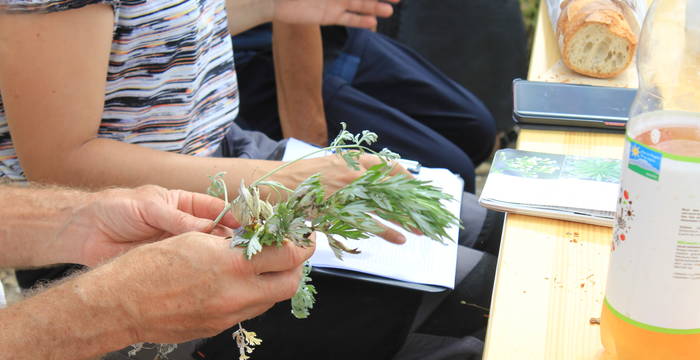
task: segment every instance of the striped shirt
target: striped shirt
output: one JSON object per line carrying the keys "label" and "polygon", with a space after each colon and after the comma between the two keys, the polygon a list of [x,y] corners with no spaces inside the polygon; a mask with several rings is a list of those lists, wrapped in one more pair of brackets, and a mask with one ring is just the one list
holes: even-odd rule
{"label": "striped shirt", "polygon": [[[115,22],[107,78],[105,102],[98,136],[166,151],[201,156],[206,156],[215,151],[238,112],[238,92],[230,36],[228,31],[224,0],[0,0],[8,12],[51,12],[68,10],[96,3],[107,3],[113,7]],[[16,155],[0,98],[0,176],[23,181],[24,176]]]}

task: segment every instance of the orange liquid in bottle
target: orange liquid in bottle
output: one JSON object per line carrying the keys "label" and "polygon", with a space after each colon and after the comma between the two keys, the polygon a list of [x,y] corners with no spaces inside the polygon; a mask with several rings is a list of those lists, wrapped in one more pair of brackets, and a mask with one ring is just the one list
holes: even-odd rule
{"label": "orange liquid in bottle", "polygon": [[[652,331],[631,324],[620,319],[604,303],[601,316],[601,339],[605,349],[605,359],[634,360],[700,360],[700,334],[671,334]],[[635,140],[661,151],[676,155],[695,157],[700,157],[700,128],[682,126],[661,128],[648,131],[636,136]],[[697,185],[700,186],[700,178]]]}
{"label": "orange liquid in bottle", "polygon": [[622,320],[613,314],[604,304],[601,316],[601,337],[605,350],[606,359],[633,360],[695,360],[700,359],[700,334],[671,334],[655,332],[637,327]]}

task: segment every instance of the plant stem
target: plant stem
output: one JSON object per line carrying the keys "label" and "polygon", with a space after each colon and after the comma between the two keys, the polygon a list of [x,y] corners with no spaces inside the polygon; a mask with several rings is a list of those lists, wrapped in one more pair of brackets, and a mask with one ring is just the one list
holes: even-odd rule
{"label": "plant stem", "polygon": [[226,202],[226,205],[214,221],[213,221],[208,230],[207,233],[211,233],[216,226],[217,226],[224,216],[225,216],[226,212],[230,210],[232,206],[230,202]]}

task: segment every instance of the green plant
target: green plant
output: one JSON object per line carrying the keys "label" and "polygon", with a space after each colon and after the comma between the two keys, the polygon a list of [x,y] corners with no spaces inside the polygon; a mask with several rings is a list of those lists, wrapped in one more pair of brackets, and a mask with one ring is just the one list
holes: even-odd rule
{"label": "green plant", "polygon": [[535,31],[537,24],[537,16],[540,3],[540,0],[520,0],[520,7],[522,15],[526,33],[527,39],[527,50],[528,58],[530,54]]}
{"label": "green plant", "polygon": [[[280,246],[287,240],[299,246],[310,246],[310,233],[317,231],[325,234],[337,258],[341,259],[344,253],[358,254],[359,250],[346,246],[343,239],[364,239],[385,230],[371,214],[393,222],[408,230],[417,230],[434,240],[442,242],[449,238],[445,230],[453,224],[459,224],[459,219],[446,209],[440,201],[453,199],[427,182],[401,174],[392,175],[392,160],[398,159],[398,155],[386,149],[377,153],[366,147],[377,140],[377,135],[368,131],[355,135],[348,132],[343,123],[343,129],[330,146],[311,153],[301,158],[284,164],[258,179],[249,186],[241,182],[238,196],[230,202],[222,173],[212,176],[208,194],[223,197],[227,204],[215,224],[229,211],[242,223],[231,241],[231,247],[242,247],[249,259],[267,246]],[[292,190],[277,182],[266,180],[274,173],[314,154],[331,150],[344,159],[349,167],[359,170],[359,157],[367,152],[377,155],[383,162],[368,169],[351,183],[327,196],[321,182],[321,174],[313,174]],[[306,318],[314,304],[316,291],[309,276],[310,268],[307,262],[298,290],[292,299],[292,314],[298,318]],[[240,352],[239,360],[244,360],[260,342],[255,333],[246,330],[240,323],[239,328],[233,335]],[[274,205],[260,198],[260,186],[268,186],[280,193],[285,192],[287,198]]]}
{"label": "green plant", "polygon": [[562,177],[569,177],[578,179],[611,182],[618,182],[621,175],[621,168],[620,161],[615,159],[581,158],[572,158],[567,159],[567,160],[562,171]]}
{"label": "green plant", "polygon": [[556,175],[560,168],[559,161],[548,157],[532,155],[513,154],[507,153],[501,153],[496,166],[493,171],[496,173],[502,173],[531,178],[547,178]]}

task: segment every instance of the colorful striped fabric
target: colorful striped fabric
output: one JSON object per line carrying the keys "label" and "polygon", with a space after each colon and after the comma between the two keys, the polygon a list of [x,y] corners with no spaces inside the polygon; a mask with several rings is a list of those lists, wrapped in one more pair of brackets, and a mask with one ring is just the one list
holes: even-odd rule
{"label": "colorful striped fabric", "polygon": [[[223,0],[0,0],[8,6],[3,10],[14,12],[49,12],[69,10],[96,3],[108,3],[114,8],[115,22],[103,114],[98,136],[166,151],[202,156],[210,155],[218,146],[238,111],[238,94],[231,42],[227,26],[227,19]],[[24,175],[16,157],[0,98],[0,177],[7,177],[13,180],[24,180]]]}

